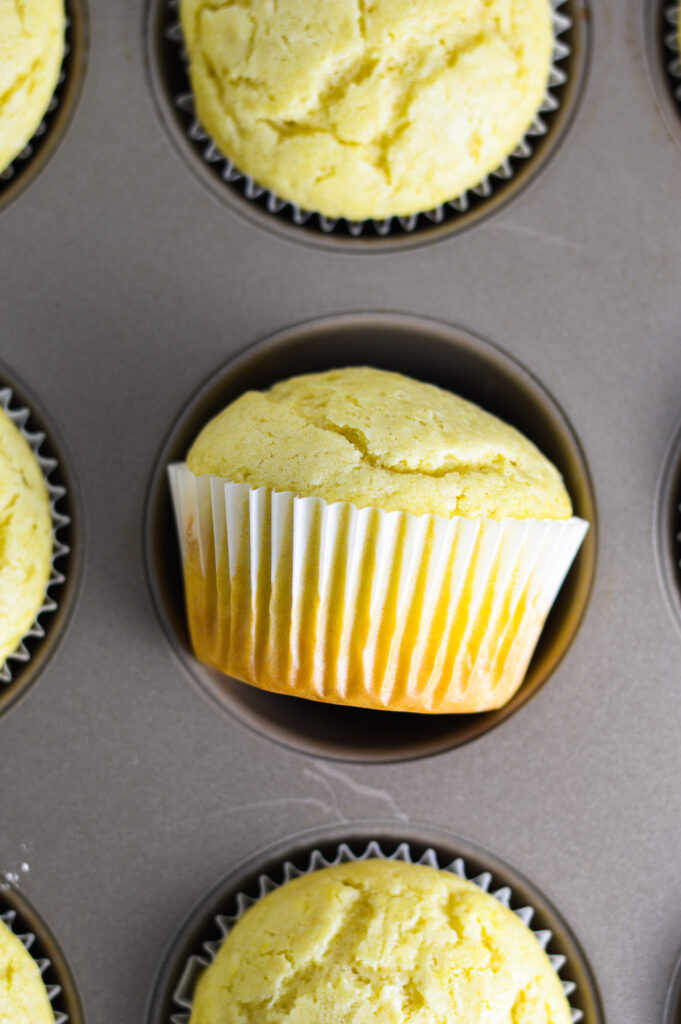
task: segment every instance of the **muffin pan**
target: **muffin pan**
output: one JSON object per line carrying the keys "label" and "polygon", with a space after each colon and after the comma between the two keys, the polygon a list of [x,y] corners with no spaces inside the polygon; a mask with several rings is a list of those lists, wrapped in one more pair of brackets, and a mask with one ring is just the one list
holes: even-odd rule
{"label": "muffin pan", "polygon": [[282,200],[253,181],[223,157],[196,119],[179,16],[179,0],[149,0],[147,23],[147,53],[149,78],[159,114],[175,145],[192,169],[220,200],[252,222],[296,241],[361,251],[376,251],[423,244],[471,225],[503,205],[528,184],[552,156],[572,118],[584,83],[588,58],[590,13],[585,0],[552,0],[556,43],[548,93],[535,121],[514,153],[495,171],[474,188],[431,211],[410,217],[353,223],[343,219],[333,220],[301,209]]}
{"label": "muffin pan", "polygon": [[45,599],[34,624],[25,637],[20,647],[0,668],[0,714],[9,709],[25,692],[46,664],[59,640],[68,620],[78,583],[80,518],[77,509],[75,485],[55,429],[40,411],[35,399],[0,366],[0,407],[19,428],[39,461],[47,483],[53,526],[53,544],[52,569]]}
{"label": "muffin pan", "polygon": [[[253,852],[280,840],[279,857],[294,856],[301,830],[334,825],[334,843],[360,835],[356,822],[388,817],[387,839],[438,846],[429,830],[443,827],[510,862],[555,902],[584,947],[609,1024],[661,1023],[681,940],[678,823],[681,819],[679,505],[681,501],[681,299],[679,289],[681,119],[666,78],[661,3],[609,3],[574,6],[582,47],[573,100],[560,106],[571,126],[549,133],[559,150],[521,191],[518,176],[468,216],[394,238],[330,239],[313,227],[292,226],[232,193],[190,148],[160,71],[169,53],[156,28],[161,5],[89,0],[91,48],[84,80],[85,12],[80,6],[81,48],[76,68],[84,93],[57,157],[15,203],[7,197],[29,177],[4,184],[0,218],[1,387],[9,384],[60,464],[72,519],[57,610],[14,680],[26,695],[0,718],[2,805],[0,875],[16,875],[64,945],[88,1022],[143,1021],[150,987],[186,908]],[[186,647],[177,554],[163,468],[211,411],[237,390],[302,370],[347,361],[382,362],[465,392],[523,429],[562,467],[579,510],[593,524],[515,706],[497,715],[501,722],[347,715],[300,701],[271,704],[266,694],[204,675]],[[387,252],[432,238],[438,245]]]}
{"label": "muffin pan", "polygon": [[547,899],[514,869],[473,844],[426,827],[398,830],[381,822],[362,822],[347,830],[325,829],[304,833],[260,852],[233,870],[205,895],[186,920],[168,950],[150,997],[147,1018],[149,1024],[184,1024],[188,1022],[194,983],[202,967],[210,961],[218,943],[250,903],[292,878],[337,863],[373,858],[401,860],[449,870],[473,881],[515,911],[519,911],[524,923],[532,928],[560,976],[571,1007],[573,1024],[600,1024],[604,1021],[597,987],[582,952],[568,925]]}
{"label": "muffin pan", "polygon": [[0,212],[24,191],[42,170],[61,141],[72,119],[82,87],[87,58],[88,36],[88,14],[85,0],[66,0],[65,4],[67,20],[64,57],[57,87],[44,118],[26,147],[0,175]]}
{"label": "muffin pan", "polygon": [[[166,632],[186,668],[220,705],[268,737],[306,753],[354,761],[377,762],[420,757],[451,748],[483,734],[513,713],[542,686],[569,647],[585,611],[595,569],[597,538],[596,508],[587,467],[578,440],[556,404],[527,371],[494,346],[461,329],[423,319],[385,314],[353,314],[300,324],[252,346],[216,373],[189,403],[163,447],[151,485],[145,534],[147,565],[156,606]],[[555,604],[521,690],[498,711],[472,715],[433,715],[393,714],[310,702],[262,691],[229,678],[201,663],[193,654],[188,637],[182,592],[182,571],[167,478],[167,466],[183,458],[202,425],[245,390],[265,388],[297,373],[366,364],[407,374],[455,391],[520,429],[560,468],[574,503],[575,513],[590,523],[590,530]]]}

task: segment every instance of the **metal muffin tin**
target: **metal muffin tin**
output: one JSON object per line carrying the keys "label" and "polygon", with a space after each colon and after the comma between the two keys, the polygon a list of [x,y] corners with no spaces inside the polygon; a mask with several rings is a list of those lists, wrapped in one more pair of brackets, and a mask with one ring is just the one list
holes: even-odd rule
{"label": "metal muffin tin", "polygon": [[[679,294],[681,119],[665,70],[662,6],[642,1],[591,4],[589,73],[560,147],[524,190],[461,232],[434,228],[417,251],[351,241],[332,248],[295,244],[303,229],[266,230],[270,215],[240,216],[177,157],[149,78],[149,11],[135,0],[90,0],[88,71],[71,122],[53,159],[10,204],[0,199],[1,382],[39,397],[34,409],[63,455],[77,507],[72,540],[84,566],[79,596],[34,685],[0,720],[2,812],[0,875],[20,875],[19,886],[55,930],[82,1003],[84,1022],[145,1021],[148,993],[186,908],[261,847],[297,848],[300,830],[331,826],[338,840],[374,827],[427,843],[432,827],[463,836],[518,868],[556,906],[580,941],[610,1024],[662,1022],[681,940],[681,865],[677,854],[681,813],[681,719],[677,489],[681,459],[681,298]],[[585,548],[562,596],[514,712],[493,730],[466,723],[318,718],[318,707],[297,701],[295,710],[248,709],[245,689],[226,714],[200,684],[182,632],[181,598],[161,462],[239,380],[256,382],[341,359],[376,359],[447,383],[503,413],[528,432],[565,470],[578,508],[593,503],[597,563]]]}

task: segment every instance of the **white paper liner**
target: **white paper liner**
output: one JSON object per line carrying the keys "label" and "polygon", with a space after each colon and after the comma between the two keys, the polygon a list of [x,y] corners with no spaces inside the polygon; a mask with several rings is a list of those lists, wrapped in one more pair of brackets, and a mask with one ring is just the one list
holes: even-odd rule
{"label": "white paper liner", "polygon": [[390,512],[248,486],[212,476],[195,476],[183,462],[168,467],[184,570],[190,630],[197,656],[228,674],[267,689],[335,703],[436,713],[486,710],[503,705],[520,686],[548,613],[589,526],[577,516],[567,520],[472,519]]}
{"label": "white paper liner", "polygon": [[71,22],[67,12],[65,19],[64,47],[61,67],[53,95],[49,103],[44,116],[33,135],[26,145],[0,174],[0,198],[2,194],[2,185],[12,180],[23,168],[34,154],[36,140],[40,139],[50,129],[52,117],[59,105],[61,88],[67,77],[66,61],[70,50],[70,28]]}
{"label": "white paper liner", "polygon": [[[321,869],[346,863],[378,858],[393,861],[402,861],[412,864],[425,865],[454,874],[477,885],[481,890],[492,895],[506,908],[513,911],[526,927],[530,927],[536,909],[529,905],[515,908],[513,892],[507,884],[498,888],[490,870],[469,878],[464,858],[460,857],[445,865],[440,864],[435,850],[429,847],[419,859],[413,859],[408,842],[401,842],[393,853],[385,855],[378,841],[372,840],[358,856],[346,843],[340,843],[334,857],[329,859],[317,848],[310,853],[308,866],[303,870],[288,860],[281,865],[282,880],[278,883],[266,874],[258,877],[258,897],[253,897],[240,891],[236,896],[237,913],[232,916],[217,914],[212,922],[222,936],[216,941],[205,941],[202,945],[203,955],[192,954],[185,964],[173,995],[173,1002],[179,1010],[171,1014],[168,1024],[189,1024],[194,990],[198,977],[215,959],[224,940],[248,908],[270,892],[294,879]],[[549,929],[531,930],[545,953],[554,935]],[[562,954],[547,954],[559,978],[567,963],[567,957]],[[568,999],[577,988],[574,982],[560,978],[563,992]],[[583,1017],[583,1012],[570,1006],[572,1024],[577,1024]]]}
{"label": "white paper liner", "polygon": [[[17,913],[14,909],[0,913],[0,919],[16,936],[21,942],[29,953],[36,937],[32,932],[16,932],[15,925]],[[59,996],[62,990],[59,984],[46,984],[45,986],[48,998],[51,1004]],[[42,977],[51,967],[53,962],[46,958],[34,959]],[[55,1019],[55,1024],[67,1024],[69,1019],[68,1014],[60,1011],[55,1011],[53,1006],[53,1011]]]}
{"label": "white paper liner", "polygon": [[[422,218],[429,224],[441,225],[449,215],[465,213],[469,209],[473,196],[484,199],[491,197],[495,190],[495,180],[508,181],[515,173],[514,162],[530,157],[533,152],[533,140],[546,134],[549,127],[542,115],[559,109],[560,99],[553,90],[565,84],[569,76],[562,64],[571,52],[569,45],[559,37],[572,27],[572,19],[560,10],[569,0],[550,0],[552,8],[552,22],[554,41],[551,64],[545,97],[527,132],[516,148],[494,171],[487,175],[474,187],[435,208],[405,217],[391,217],[381,220],[350,221],[344,218],[329,218],[316,212],[303,209],[296,204],[282,199],[239,170],[230,159],[221,152],[201,125],[196,114],[193,94],[190,90],[173,97],[176,106],[189,117],[187,132],[190,141],[196,146],[207,164],[221,164],[221,177],[227,185],[239,184],[241,196],[252,201],[265,197],[266,211],[274,215],[289,213],[294,225],[302,226],[313,220],[318,228],[326,235],[341,230],[356,238],[369,229],[381,237],[401,232],[410,233],[419,228]],[[179,17],[180,0],[166,0],[168,9],[174,16],[172,23],[165,31],[165,37],[178,47],[180,60],[185,65],[189,79],[189,58]]]}
{"label": "white paper liner", "polygon": [[57,505],[66,494],[65,488],[50,481],[50,477],[56,469],[58,464],[56,459],[41,454],[41,448],[45,440],[45,434],[40,431],[33,433],[27,429],[26,424],[31,414],[29,409],[22,406],[12,407],[13,393],[11,387],[0,388],[0,407],[17,428],[29,445],[42,471],[47,488],[52,522],[52,538],[53,542],[50,577],[47,584],[45,597],[32,626],[25,635],[16,651],[9,655],[4,664],[0,664],[0,684],[8,684],[12,682],[12,662],[25,663],[30,659],[30,652],[26,646],[25,641],[30,638],[41,638],[45,636],[45,630],[40,620],[43,615],[54,612],[57,607],[57,602],[51,592],[65,581],[65,577],[56,566],[57,561],[69,553],[70,548],[58,535],[70,522],[70,518],[58,510]]}
{"label": "white paper liner", "polygon": [[677,83],[673,88],[673,94],[678,103],[681,104],[681,57],[679,43],[679,4],[677,2],[665,6],[663,13],[664,23],[669,29],[663,33],[663,41],[667,54],[666,67],[668,72]]}

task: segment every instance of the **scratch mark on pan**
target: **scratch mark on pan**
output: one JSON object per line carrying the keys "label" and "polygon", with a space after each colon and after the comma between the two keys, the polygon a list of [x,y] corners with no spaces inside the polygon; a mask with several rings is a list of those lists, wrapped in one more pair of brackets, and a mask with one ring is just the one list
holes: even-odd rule
{"label": "scratch mark on pan", "polygon": [[535,229],[526,226],[509,223],[501,223],[487,226],[487,230],[503,230],[533,238],[548,244],[578,251],[582,251],[584,246],[558,235],[554,235]]}
{"label": "scratch mark on pan", "polygon": [[334,780],[339,782],[349,790],[367,800],[381,803],[387,806],[394,817],[398,820],[408,822],[409,818],[408,814],[401,810],[393,797],[386,790],[358,782],[345,772],[337,767],[321,761],[311,760],[313,767],[305,769],[303,773],[334,794],[337,807],[339,802],[336,792],[329,780]]}

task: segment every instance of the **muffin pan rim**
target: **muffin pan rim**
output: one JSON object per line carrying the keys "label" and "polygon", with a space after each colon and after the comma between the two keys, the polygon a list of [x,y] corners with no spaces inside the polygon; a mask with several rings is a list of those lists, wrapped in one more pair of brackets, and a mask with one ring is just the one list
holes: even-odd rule
{"label": "muffin pan rim", "polygon": [[670,133],[676,145],[681,147],[681,96],[675,96],[674,85],[681,91],[681,77],[675,78],[667,67],[675,55],[665,43],[665,36],[672,30],[667,18],[667,11],[674,4],[667,0],[656,0],[652,3],[642,0],[642,23],[643,47],[645,51],[647,76],[656,109]]}
{"label": "muffin pan rim", "polygon": [[[50,1001],[56,1014],[67,1014],[63,1024],[84,1024],[85,1020],[80,997],[73,973],[66,957],[50,928],[34,906],[19,888],[11,885],[0,886],[0,915],[12,910],[17,916],[9,929],[17,936],[27,931],[34,934],[39,946],[38,952],[44,951],[50,962],[45,981],[46,985],[59,984],[62,991]],[[33,946],[29,952],[33,957]],[[19,923],[19,930],[14,926]]]}
{"label": "muffin pan rim", "polygon": [[680,636],[681,633],[681,543],[677,537],[679,516],[681,509],[681,421],[679,421],[673,432],[665,452],[660,470],[655,494],[653,531],[656,568],[667,607]]}
{"label": "muffin pan rim", "polygon": [[547,925],[553,933],[551,953],[567,954],[572,980],[578,975],[577,990],[585,1009],[581,1018],[584,1024],[605,1024],[605,1016],[596,977],[586,953],[570,925],[550,899],[523,873],[501,857],[475,842],[439,827],[416,821],[400,822],[386,818],[362,819],[317,826],[284,836],[243,858],[203,893],[181,920],[173,935],[164,948],[150,986],[144,1014],[144,1024],[170,1024],[170,1009],[182,968],[189,958],[215,930],[214,919],[219,913],[229,914],[229,908],[239,892],[252,892],[259,877],[283,872],[286,862],[300,863],[303,858],[309,859],[315,850],[336,850],[343,844],[363,848],[374,839],[384,850],[396,848],[403,842],[423,852],[433,848],[441,867],[461,857],[467,866],[466,877],[473,878],[484,872],[492,873],[494,888],[511,886],[515,905],[531,905],[540,920],[533,919],[533,924]]}
{"label": "muffin pan rim", "polygon": [[[510,717],[544,685],[566,655],[586,615],[597,569],[598,535],[597,502],[586,457],[576,433],[558,402],[531,371],[494,343],[456,325],[411,314],[373,310],[351,312],[315,318],[282,329],[243,348],[214,371],[183,406],[157,454],[146,495],[143,534],[145,568],[155,612],[171,648],[188,676],[223,711],[256,733],[299,754],[366,764],[390,763],[437,755],[483,735]],[[362,711],[362,715],[376,715],[384,726],[387,713],[398,730],[408,721],[430,720],[423,728],[437,732],[437,739],[411,740],[406,751],[398,744],[390,743],[384,748],[368,751],[337,740],[332,746],[315,736],[302,739],[276,717],[288,701],[295,719],[301,717],[294,704],[302,698],[274,695],[221,675],[198,661],[184,636],[180,639],[168,612],[169,604],[158,569],[158,544],[155,535],[162,507],[170,502],[166,473],[171,451],[189,416],[198,419],[196,410],[217,387],[223,392],[231,377],[256,361],[310,339],[350,327],[374,330],[406,330],[413,334],[437,338],[437,345],[483,353],[483,360],[519,377],[560,425],[581,474],[581,485],[585,490],[590,530],[567,579],[573,579],[580,572],[577,597],[578,613],[573,616],[567,642],[559,643],[547,660],[549,666],[539,670],[539,682],[533,680],[538,668],[534,657],[522,686],[505,706],[495,711],[472,716],[414,715],[400,712]],[[452,739],[446,726],[454,720],[467,732],[462,738]],[[305,701],[323,711],[309,713],[327,715],[335,705]],[[250,704],[264,701],[271,706],[264,713]],[[224,687],[230,686],[238,697],[225,696]],[[345,708],[340,711],[354,713],[359,709]],[[445,730],[445,739],[439,736],[440,729]],[[182,605],[181,622],[186,622]]]}
{"label": "muffin pan rim", "polygon": [[9,386],[13,395],[13,403],[28,408],[30,415],[28,422],[45,434],[41,454],[49,458],[55,458],[57,463],[55,470],[67,493],[58,502],[70,521],[67,527],[69,550],[57,561],[57,568],[64,577],[52,596],[57,606],[54,610],[46,612],[40,617],[45,636],[35,639],[27,662],[12,662],[12,680],[6,683],[0,681],[0,718],[16,706],[28,692],[50,662],[65,636],[72,620],[79,598],[84,568],[86,534],[83,496],[70,451],[49,413],[45,411],[43,404],[27,386],[4,362],[0,362],[0,388]]}
{"label": "muffin pan rim", "polygon": [[237,187],[218,179],[208,163],[192,145],[185,128],[181,126],[176,104],[165,84],[162,58],[160,52],[164,45],[163,25],[169,0],[146,0],[143,18],[145,75],[155,111],[182,163],[194,173],[214,199],[245,222],[282,239],[315,249],[351,254],[396,252],[419,248],[468,231],[510,205],[532,187],[551,163],[570,131],[578,114],[588,81],[592,49],[592,29],[593,13],[590,0],[561,0],[569,8],[558,12],[568,14],[572,22],[570,30],[572,42],[569,57],[569,71],[558,108],[548,113],[548,130],[539,137],[530,155],[519,164],[510,178],[501,182],[488,197],[476,197],[473,188],[467,192],[475,200],[466,212],[449,211],[443,222],[422,226],[410,232],[401,229],[384,237],[362,235],[358,237],[324,232],[318,227],[290,223],[276,213],[268,212],[240,193]]}
{"label": "muffin pan rim", "polygon": [[[88,68],[90,37],[90,18],[88,0],[64,0],[68,23],[65,35],[70,49],[62,61],[62,74],[66,68],[65,78],[57,86],[53,95],[61,94],[56,108],[51,112],[46,112],[41,123],[47,126],[43,134],[37,151],[24,160],[18,156],[8,165],[14,168],[14,174],[6,182],[0,181],[0,216],[20,197],[43,172],[62,145],[70,130],[82,97]],[[38,137],[37,131],[29,141],[28,146]]]}

